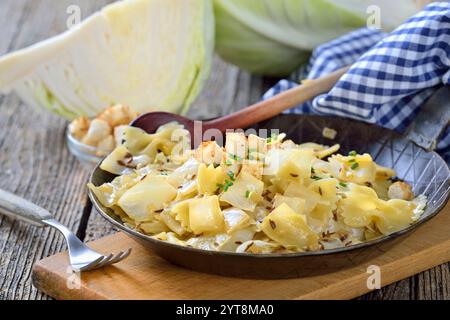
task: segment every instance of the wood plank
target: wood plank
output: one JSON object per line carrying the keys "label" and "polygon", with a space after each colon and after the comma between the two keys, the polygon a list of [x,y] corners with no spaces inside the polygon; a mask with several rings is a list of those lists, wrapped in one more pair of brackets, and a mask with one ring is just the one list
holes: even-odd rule
{"label": "wood plank", "polygon": [[57,299],[242,299],[351,299],[371,290],[367,286],[368,275],[367,270],[368,266],[373,265],[380,267],[381,285],[389,284],[441,263],[450,259],[450,203],[440,214],[399,241],[376,245],[365,249],[370,260],[345,269],[326,274],[296,279],[278,280],[258,280],[224,277],[196,272],[173,265],[158,257],[123,233],[118,233],[93,242],[89,245],[103,253],[123,251],[131,247],[133,251],[129,258],[113,266],[81,274],[80,289],[72,290],[67,289],[67,271],[68,263],[66,254],[62,253],[38,262],[33,271],[34,284]]}
{"label": "wood plank", "polygon": [[[50,210],[65,224],[74,230],[78,226],[85,199],[85,185],[88,175],[69,153],[65,145],[64,133],[67,122],[46,112],[33,110],[23,104],[13,95],[1,97],[0,116],[0,188],[10,191]],[[0,299],[39,299],[47,298],[31,286],[30,276],[32,264],[39,259],[62,250],[66,247],[61,237],[52,230],[33,227],[0,215]],[[67,0],[62,1],[44,0],[37,1],[25,0],[3,0],[0,7],[1,53],[18,49],[63,31],[66,27],[66,7],[74,3],[80,5],[83,14],[87,14],[102,6],[107,1]]]}
{"label": "wood plank", "polygon": [[[0,96],[0,179],[0,187],[16,193],[52,210],[58,210],[58,216],[66,217],[64,221],[74,229],[78,228],[84,201],[84,186],[85,174],[74,160],[66,152],[63,137],[65,122],[51,115],[31,111],[13,96],[4,97]],[[31,227],[0,217],[0,298],[46,298],[32,288],[29,280],[30,270],[33,260],[61,250],[64,246],[60,238],[52,232]],[[83,17],[103,6],[109,0],[1,0],[0,8],[0,54],[23,47],[65,30],[66,9],[69,4],[78,4],[82,9]],[[216,59],[210,81],[190,113],[194,118],[207,118],[217,115],[222,115],[259,99],[262,90],[254,90],[248,93],[249,87],[257,88],[261,84],[266,87],[275,81],[253,77]],[[450,299],[449,264],[445,264],[362,297],[364,299],[423,299]],[[97,216],[92,214],[88,231],[80,227],[79,234],[87,233],[87,239],[95,239],[111,230]],[[61,181],[67,181],[67,185],[61,190]],[[59,201],[61,197],[69,197],[63,202]],[[21,127],[30,128],[22,133]],[[53,145],[50,151],[49,140]]]}
{"label": "wood plank", "polygon": [[191,107],[187,115],[190,119],[208,119],[222,116],[230,112],[235,102],[234,100],[238,79],[240,72],[238,68],[230,65],[222,61],[218,56],[214,56],[211,69],[211,73],[208,80],[199,96]]}
{"label": "wood plank", "polygon": [[2,31],[1,35],[0,48],[0,55],[6,53],[13,44],[13,40],[15,36],[19,31],[18,26],[25,16],[24,12],[27,2],[26,0],[20,0],[16,1],[4,1],[0,2],[0,26]]}

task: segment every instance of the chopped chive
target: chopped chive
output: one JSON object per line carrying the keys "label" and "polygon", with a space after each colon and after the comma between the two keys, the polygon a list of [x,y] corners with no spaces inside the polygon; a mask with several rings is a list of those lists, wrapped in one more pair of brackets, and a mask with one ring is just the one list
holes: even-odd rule
{"label": "chopped chive", "polygon": [[222,184],[218,184],[216,185],[218,189],[223,189],[224,187],[224,185]]}
{"label": "chopped chive", "polygon": [[227,172],[227,174],[233,182],[234,180],[235,182],[235,177],[233,172],[232,171],[228,171],[230,172]]}
{"label": "chopped chive", "polygon": [[231,158],[236,161],[240,161],[241,159],[239,156],[234,154],[228,153],[230,157]]}
{"label": "chopped chive", "polygon": [[311,179],[316,180],[320,180],[323,178],[314,175],[314,176],[311,177]]}
{"label": "chopped chive", "polygon": [[233,183],[227,180],[225,180],[225,185],[223,189],[225,192],[229,189],[229,187],[233,186]]}
{"label": "chopped chive", "polygon": [[314,174],[315,174],[315,172],[314,168],[311,167],[311,173]]}
{"label": "chopped chive", "polygon": [[346,186],[347,188],[347,184],[343,182],[339,182],[339,185],[345,188]]}
{"label": "chopped chive", "polygon": [[355,151],[351,151],[348,153],[350,154],[348,155],[353,157],[357,155],[357,152]]}
{"label": "chopped chive", "polygon": [[277,134],[272,134],[271,137],[267,138],[266,140],[268,144],[270,144],[275,140],[277,139],[279,135]]}
{"label": "chopped chive", "polygon": [[232,166],[232,162],[228,160],[226,160],[225,163],[226,166]]}
{"label": "chopped chive", "polygon": [[250,198],[251,192],[250,190],[247,190],[245,194],[246,199],[247,198]]}
{"label": "chopped chive", "polygon": [[351,163],[356,162],[356,159],[351,159],[347,162]]}
{"label": "chopped chive", "polygon": [[358,168],[359,166],[359,164],[355,162],[351,167],[352,170],[354,170]]}

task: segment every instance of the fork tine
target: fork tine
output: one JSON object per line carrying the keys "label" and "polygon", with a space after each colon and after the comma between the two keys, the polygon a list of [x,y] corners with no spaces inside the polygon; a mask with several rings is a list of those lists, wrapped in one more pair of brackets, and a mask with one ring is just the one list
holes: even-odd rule
{"label": "fork tine", "polygon": [[113,264],[117,263],[126,258],[130,255],[131,251],[131,249],[126,250],[128,251],[122,252],[121,252],[114,257],[109,263],[109,264]]}
{"label": "fork tine", "polygon": [[123,251],[120,251],[120,252],[114,255],[112,259],[108,262],[108,264],[112,264],[116,263],[123,253]]}
{"label": "fork tine", "polygon": [[125,259],[126,258],[131,254],[132,250],[130,247],[121,258],[121,260]]}
{"label": "fork tine", "polygon": [[109,263],[109,262],[113,256],[113,254],[109,254],[111,255],[105,256],[103,257],[103,261],[102,259],[97,265],[92,266],[91,270],[92,269],[95,269],[100,268]]}
{"label": "fork tine", "polygon": [[130,255],[131,251],[131,248],[124,252],[122,251],[115,255],[111,254],[107,256],[102,256],[88,264],[80,268],[78,268],[78,271],[87,271],[96,269],[109,265],[117,263],[126,258]]}
{"label": "fork tine", "polygon": [[80,271],[88,271],[93,270],[99,268],[103,262],[108,258],[104,256],[101,256],[101,257],[97,259],[91,263],[87,265],[80,269]]}
{"label": "fork tine", "polygon": [[81,267],[77,267],[74,265],[72,265],[72,268],[77,271],[84,271],[92,269],[94,267],[103,260],[103,258],[105,257],[101,256],[100,257],[96,259],[88,264],[84,265]]}

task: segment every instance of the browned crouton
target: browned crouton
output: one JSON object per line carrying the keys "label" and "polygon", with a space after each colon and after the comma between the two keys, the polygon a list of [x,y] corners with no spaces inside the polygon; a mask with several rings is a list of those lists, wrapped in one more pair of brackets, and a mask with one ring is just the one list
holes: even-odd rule
{"label": "browned crouton", "polygon": [[217,165],[221,163],[223,156],[223,148],[222,148],[214,141],[206,141],[208,142],[203,142],[195,151],[195,152],[194,156],[196,160],[202,163],[204,163],[208,165],[213,164],[217,164]]}
{"label": "browned crouton", "polygon": [[390,199],[394,199],[411,200],[414,198],[414,193],[413,195],[412,189],[410,185],[402,181],[397,181],[390,186],[388,190],[388,196]]}

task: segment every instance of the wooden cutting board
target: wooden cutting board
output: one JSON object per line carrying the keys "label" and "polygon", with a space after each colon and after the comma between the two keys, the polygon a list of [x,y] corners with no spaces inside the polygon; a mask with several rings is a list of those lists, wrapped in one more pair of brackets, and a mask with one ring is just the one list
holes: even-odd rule
{"label": "wooden cutting board", "polygon": [[367,286],[368,266],[375,265],[380,267],[382,286],[395,282],[450,260],[450,203],[442,212],[377,257],[366,263],[333,273],[305,278],[281,280],[255,280],[231,278],[199,273],[175,266],[156,256],[122,233],[115,234],[90,243],[93,248],[103,253],[116,252],[130,248],[134,249],[129,258],[113,266],[81,274],[81,280],[78,287],[73,275],[69,273],[67,253],[61,253],[42,260],[35,264],[32,277],[35,286],[56,299],[268,299],[350,299],[364,294],[370,291]]}

